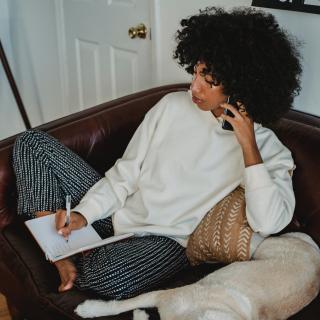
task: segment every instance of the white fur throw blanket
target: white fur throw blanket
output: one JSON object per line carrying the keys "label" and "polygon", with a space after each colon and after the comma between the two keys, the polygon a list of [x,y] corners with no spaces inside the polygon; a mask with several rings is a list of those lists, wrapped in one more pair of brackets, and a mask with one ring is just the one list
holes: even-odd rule
{"label": "white fur throw blanket", "polygon": [[[112,301],[88,300],[78,306],[74,312],[83,317],[94,317],[106,315],[113,315],[138,308],[157,307],[162,320],[251,320],[286,319],[300,310],[314,299],[318,295],[320,284],[320,251],[316,244],[308,235],[301,233],[289,233],[278,237],[271,237],[262,242],[254,254],[253,260],[244,262],[235,262],[208,275],[196,283],[179,288],[150,292],[131,299],[120,301]],[[134,320],[146,320],[149,316],[143,311],[135,309]]]}

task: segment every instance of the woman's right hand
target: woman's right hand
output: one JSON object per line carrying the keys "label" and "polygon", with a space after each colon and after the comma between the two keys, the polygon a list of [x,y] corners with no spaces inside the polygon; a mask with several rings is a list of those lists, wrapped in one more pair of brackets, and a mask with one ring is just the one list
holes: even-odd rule
{"label": "woman's right hand", "polygon": [[85,217],[81,214],[76,212],[71,212],[70,215],[70,221],[69,225],[66,225],[66,210],[60,209],[56,211],[55,216],[55,220],[56,228],[59,234],[63,236],[66,240],[71,233],[73,229],[74,230],[80,229],[87,225],[87,221]]}

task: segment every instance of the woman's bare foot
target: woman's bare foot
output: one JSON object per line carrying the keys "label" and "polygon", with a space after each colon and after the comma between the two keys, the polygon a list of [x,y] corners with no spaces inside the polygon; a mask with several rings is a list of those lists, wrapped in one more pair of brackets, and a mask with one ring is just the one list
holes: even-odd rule
{"label": "woman's bare foot", "polygon": [[[76,278],[77,271],[75,266],[71,260],[67,258],[55,262],[54,264],[58,270],[60,276],[61,282],[61,283],[58,289],[59,292],[62,292],[70,290],[73,286],[74,282]],[[36,211],[35,214],[37,218],[40,217],[52,214],[54,213],[50,211]]]}
{"label": "woman's bare foot", "polygon": [[40,217],[52,214],[54,213],[50,211],[37,211],[36,210],[35,215],[37,218]]}
{"label": "woman's bare foot", "polygon": [[68,258],[57,261],[54,263],[58,270],[60,276],[61,282],[61,283],[58,289],[59,292],[62,292],[70,290],[73,286],[74,282],[76,278],[77,272],[76,268],[72,261]]}

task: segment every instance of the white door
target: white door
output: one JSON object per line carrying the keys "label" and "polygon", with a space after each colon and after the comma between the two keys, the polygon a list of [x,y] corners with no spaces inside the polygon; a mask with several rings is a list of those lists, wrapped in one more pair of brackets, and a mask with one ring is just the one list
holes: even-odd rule
{"label": "white door", "polygon": [[[66,75],[68,79],[67,83],[67,93],[70,112],[74,112],[118,97],[152,87],[151,52],[150,21],[150,0],[63,0],[61,13],[65,37]],[[137,38],[131,39],[128,34],[128,28],[137,26],[140,22],[147,26],[147,35],[145,39]]]}

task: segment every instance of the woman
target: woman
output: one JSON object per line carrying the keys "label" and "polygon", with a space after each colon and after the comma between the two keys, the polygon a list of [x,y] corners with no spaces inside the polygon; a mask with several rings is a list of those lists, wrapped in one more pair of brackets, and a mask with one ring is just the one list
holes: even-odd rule
{"label": "woman", "polygon": [[[174,55],[177,60],[193,77],[189,93],[179,92],[167,95],[150,110],[132,138],[122,158],[102,177],[76,155],[46,134],[38,131],[27,131],[17,139],[14,150],[14,161],[19,197],[19,213],[28,219],[56,211],[56,226],[59,233],[66,238],[72,231],[92,224],[103,237],[130,232],[135,234],[134,238],[95,249],[86,254],[55,262],[61,277],[60,291],[69,290],[75,285],[81,289],[89,289],[105,297],[120,299],[129,297],[150,289],[189,265],[185,252],[188,238],[209,209],[226,196],[240,184],[245,187],[247,220],[255,233],[251,245],[251,253],[265,237],[283,229],[291,221],[295,203],[290,172],[295,168],[290,151],[278,140],[272,131],[262,126],[278,119],[290,108],[295,94],[299,91],[300,64],[294,42],[279,27],[272,15],[251,9],[237,9],[228,13],[221,9],[209,8],[181,22],[182,28],[177,34],[178,45]],[[74,207],[71,214],[71,223],[65,228],[64,197],[71,193]],[[224,130],[220,125],[224,119],[231,124],[233,131]],[[236,102],[235,107],[227,103],[231,96]],[[235,117],[224,114],[224,109],[229,110]]]}

